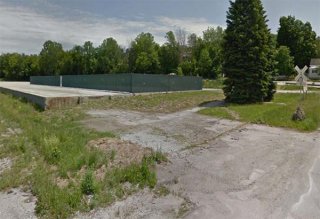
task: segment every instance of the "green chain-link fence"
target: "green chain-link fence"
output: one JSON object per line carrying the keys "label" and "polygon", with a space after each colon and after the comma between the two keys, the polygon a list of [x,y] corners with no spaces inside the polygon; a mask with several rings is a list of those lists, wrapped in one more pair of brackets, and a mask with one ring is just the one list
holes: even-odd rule
{"label": "green chain-link fence", "polygon": [[188,76],[162,75],[156,74],[141,74],[125,73],[123,74],[83,75],[70,75],[56,76],[32,76],[30,79],[31,84],[36,84],[56,86],[60,86],[60,82],[63,87],[69,87],[104,90],[119,91],[129,92],[133,93],[152,92],[182,91],[189,90],[202,90],[202,77]]}
{"label": "green chain-link fence", "polygon": [[41,85],[56,86],[60,86],[60,76],[31,76],[30,79],[30,83],[33,84]]}

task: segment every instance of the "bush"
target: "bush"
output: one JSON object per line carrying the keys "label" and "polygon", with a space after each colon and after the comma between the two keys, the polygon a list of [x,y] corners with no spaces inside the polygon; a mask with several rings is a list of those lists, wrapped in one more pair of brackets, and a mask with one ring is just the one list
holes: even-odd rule
{"label": "bush", "polygon": [[81,183],[81,190],[83,194],[90,195],[95,193],[95,187],[94,182],[93,175],[92,171],[88,171],[85,176]]}

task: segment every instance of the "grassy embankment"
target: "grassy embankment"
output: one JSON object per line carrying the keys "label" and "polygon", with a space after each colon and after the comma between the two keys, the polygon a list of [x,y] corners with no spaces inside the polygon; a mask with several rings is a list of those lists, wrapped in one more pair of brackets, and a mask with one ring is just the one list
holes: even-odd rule
{"label": "grassy embankment", "polygon": [[[297,94],[276,94],[274,100],[269,103],[255,104],[241,105],[233,104],[229,104],[223,107],[218,107],[205,109],[200,111],[201,114],[217,117],[229,119],[236,119],[245,122],[255,123],[260,124],[264,124],[272,126],[282,127],[294,129],[302,131],[313,131],[319,128],[320,124],[320,94],[314,94],[308,94],[305,100],[301,102],[301,95]],[[296,122],[291,120],[292,115],[298,105],[301,105],[304,110],[306,115],[306,119],[300,122]]]}
{"label": "grassy embankment", "polygon": [[[0,94],[0,146],[0,158],[12,158],[13,166],[1,174],[0,181],[0,190],[5,190],[19,186],[32,192],[37,197],[36,210],[38,216],[53,218],[66,218],[77,210],[84,211],[89,210],[97,206],[105,205],[132,192],[139,187],[154,187],[156,183],[156,178],[153,168],[154,160],[160,157],[155,153],[138,164],[134,164],[121,168],[106,168],[105,177],[99,180],[95,177],[95,173],[103,166],[107,166],[117,155],[113,153],[107,154],[96,148],[86,146],[88,141],[104,137],[115,137],[110,133],[100,133],[81,127],[77,121],[82,118],[82,113],[77,110],[65,110],[42,112],[37,111],[34,107],[9,96]],[[131,189],[126,189],[123,185],[126,181],[134,185]],[[93,196],[89,202],[88,195]]]}
{"label": "grassy embankment", "polygon": [[139,95],[128,97],[115,98],[111,100],[94,100],[87,103],[82,107],[89,109],[90,108],[97,109],[112,108],[128,110],[132,110],[144,112],[150,112],[169,113],[179,111],[190,108],[198,106],[203,103],[212,101],[216,100],[220,100],[224,98],[223,94],[221,92],[205,91],[194,91],[190,92],[178,92],[165,94],[161,93],[157,94]]}

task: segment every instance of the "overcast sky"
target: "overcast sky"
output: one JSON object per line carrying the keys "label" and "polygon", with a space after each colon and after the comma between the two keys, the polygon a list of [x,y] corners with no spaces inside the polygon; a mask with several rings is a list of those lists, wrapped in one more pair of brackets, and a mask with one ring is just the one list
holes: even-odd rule
{"label": "overcast sky", "polygon": [[[165,32],[179,28],[182,28],[191,33],[199,35],[209,26],[216,27],[217,25],[225,27],[226,13],[229,6],[229,0],[0,0],[0,53],[9,52],[39,53],[45,40],[53,40],[62,43],[65,49],[70,49],[76,44],[82,45],[86,41],[92,41],[96,47],[106,38],[113,37],[123,46],[128,46],[130,41],[134,39],[140,32],[149,32],[153,34],[157,42],[161,44],[165,41]],[[269,20],[269,26],[274,34],[279,27],[279,17],[292,15],[303,21],[309,21],[319,36],[320,34],[320,0],[262,0]]]}

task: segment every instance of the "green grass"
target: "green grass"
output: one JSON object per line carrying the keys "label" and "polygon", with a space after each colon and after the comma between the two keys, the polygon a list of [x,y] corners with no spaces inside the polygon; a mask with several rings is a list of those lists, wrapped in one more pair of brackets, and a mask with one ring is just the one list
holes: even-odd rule
{"label": "green grass", "polygon": [[[98,149],[94,149],[86,146],[88,141],[103,137],[114,137],[113,133],[100,133],[83,128],[78,121],[83,117],[82,110],[68,109],[42,112],[38,111],[31,105],[7,95],[0,94],[0,144],[4,144],[0,149],[0,158],[8,157],[15,158],[12,168],[1,174],[0,181],[0,191],[20,186],[31,191],[37,198],[36,209],[37,216],[48,218],[66,218],[76,211],[86,211],[98,206],[106,205],[118,199],[131,192],[122,187],[124,182],[129,182],[140,187],[154,187],[156,183],[156,176],[152,166],[160,159],[164,159],[161,155],[157,154],[145,159],[141,164],[136,164],[123,168],[108,169],[104,179],[98,180],[92,173],[104,165],[108,165],[115,155],[103,153]],[[22,133],[6,137],[1,136],[9,128],[19,128]],[[93,199],[89,204],[86,200],[86,194],[93,194]],[[66,186],[62,188],[58,183],[59,179],[68,182]]]}
{"label": "green grass", "polygon": [[[277,86],[277,90],[300,90],[301,88],[301,87],[297,85],[290,84],[288,85],[279,85]],[[310,87],[309,85],[308,90],[313,91],[320,91],[320,87]]]}
{"label": "green grass", "polygon": [[215,80],[204,79],[203,82],[203,87],[206,88],[222,89],[223,87],[223,80],[225,79],[221,78],[219,78]]}
{"label": "green grass", "polygon": [[[304,131],[313,131],[319,128],[320,124],[320,94],[308,94],[305,100],[301,102],[301,95],[297,94],[276,94],[273,102],[269,103],[256,104],[242,105],[230,104],[224,107],[210,108],[205,109],[198,112],[205,115],[229,119],[234,119],[230,112],[238,115],[240,121],[260,124],[264,124],[272,126],[282,127]],[[300,122],[296,122],[291,120],[292,115],[297,107],[300,103],[306,114],[306,119]]]}
{"label": "green grass", "polygon": [[208,115],[220,118],[223,118],[231,120],[235,119],[234,116],[233,116],[228,112],[226,107],[215,107],[213,108],[205,109],[200,111],[201,114]]}
{"label": "green grass", "polygon": [[94,108],[93,109],[117,108],[118,109],[132,110],[146,112],[156,112],[167,113],[179,111],[190,108],[198,106],[206,102],[223,99],[223,95],[221,92],[205,91],[194,91],[190,92],[181,92],[167,93],[155,94],[139,95],[127,97],[117,97],[113,99],[109,100],[94,100],[90,101],[83,106],[88,109]]}

